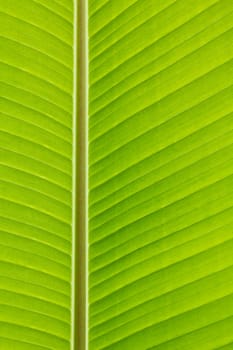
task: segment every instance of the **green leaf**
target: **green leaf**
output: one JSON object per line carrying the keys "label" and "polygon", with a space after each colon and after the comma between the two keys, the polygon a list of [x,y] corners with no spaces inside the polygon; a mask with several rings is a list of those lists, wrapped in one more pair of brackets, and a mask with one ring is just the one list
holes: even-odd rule
{"label": "green leaf", "polygon": [[233,349],[233,304],[233,156],[233,2],[229,0],[155,0],[142,1],[128,0],[95,1],[89,0],[89,279],[89,350],[110,349],[131,350],[156,349],[160,350]]}
{"label": "green leaf", "polygon": [[63,1],[23,0],[19,2],[7,0],[0,3],[0,43],[1,47],[0,62],[0,112],[1,116],[0,129],[0,310],[0,348],[5,350],[10,349],[70,349],[71,319],[71,275],[72,241],[71,223],[72,205],[71,195],[72,187],[72,115],[73,67],[73,8],[72,1]]}

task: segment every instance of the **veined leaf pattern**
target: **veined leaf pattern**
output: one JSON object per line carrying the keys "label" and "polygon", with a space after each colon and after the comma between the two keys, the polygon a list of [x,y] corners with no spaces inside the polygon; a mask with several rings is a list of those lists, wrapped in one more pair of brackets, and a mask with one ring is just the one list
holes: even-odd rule
{"label": "veined leaf pattern", "polygon": [[233,2],[229,0],[155,0],[142,1],[134,0],[119,0],[101,1],[89,0],[89,9],[89,219],[89,342],[91,350],[107,349],[111,350],[152,349],[160,350],[233,349],[233,304],[233,206],[233,143]]}
{"label": "veined leaf pattern", "polygon": [[72,232],[71,228],[72,212],[72,115],[73,103],[72,99],[73,89],[73,2],[69,0],[22,0],[18,2],[14,0],[7,0],[0,3],[0,111],[1,115],[0,130],[0,349],[5,350],[70,349],[71,339],[71,284]]}

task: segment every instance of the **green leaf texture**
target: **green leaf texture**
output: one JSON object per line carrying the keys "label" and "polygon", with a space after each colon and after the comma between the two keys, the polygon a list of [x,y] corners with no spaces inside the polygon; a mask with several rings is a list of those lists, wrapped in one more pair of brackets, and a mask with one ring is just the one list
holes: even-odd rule
{"label": "green leaf texture", "polygon": [[145,350],[188,350],[233,349],[233,137],[233,0],[89,0],[89,221],[89,340],[90,350]]}
{"label": "green leaf texture", "polygon": [[0,167],[0,350],[17,350],[70,349],[71,309],[71,257],[72,235],[71,231],[72,151],[73,29],[73,5],[71,0],[0,0]]}

